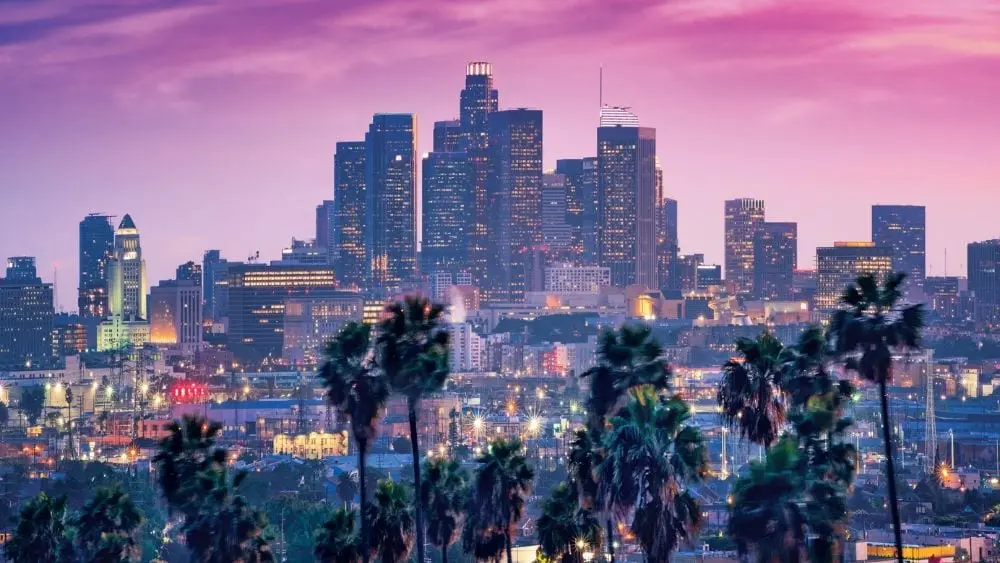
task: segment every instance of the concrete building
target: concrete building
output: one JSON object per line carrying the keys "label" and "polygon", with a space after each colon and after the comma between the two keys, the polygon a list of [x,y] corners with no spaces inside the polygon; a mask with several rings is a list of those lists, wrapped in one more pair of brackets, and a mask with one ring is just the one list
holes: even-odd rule
{"label": "concrete building", "polygon": [[291,364],[296,365],[315,366],[321,363],[324,347],[346,323],[353,321],[361,322],[363,317],[364,300],[360,293],[344,291],[321,298],[303,297],[288,298],[284,301],[282,358]]}
{"label": "concrete building", "polygon": [[892,249],[880,247],[870,242],[836,242],[834,246],[817,248],[817,291],[815,299],[815,309],[823,313],[828,313],[838,307],[840,298],[848,286],[856,282],[857,278],[864,274],[873,274],[881,284],[893,270]]}
{"label": "concrete building", "polygon": [[158,285],[151,288],[149,298],[150,325],[149,342],[153,344],[178,347],[186,352],[193,352],[201,348],[202,336],[202,320],[201,287],[189,279],[163,280]]}
{"label": "concrete building", "polygon": [[968,244],[967,262],[968,278],[968,289],[974,294],[975,312],[975,321],[984,325],[1000,326],[1000,238],[981,242],[975,242]]}
{"label": "concrete building", "polygon": [[775,301],[787,301],[793,299],[793,281],[794,272],[797,267],[797,224],[786,222],[765,222],[761,227],[755,240],[753,271],[754,275],[753,294],[756,299]]}
{"label": "concrete building", "polygon": [[452,372],[475,372],[483,370],[484,345],[484,339],[475,332],[471,324],[467,323],[453,323],[448,325],[449,339],[449,356],[450,368]]}
{"label": "concrete building", "polygon": [[610,268],[597,266],[577,266],[567,263],[555,263],[545,268],[544,291],[554,293],[597,292],[603,287],[611,286],[611,273]]}
{"label": "concrete building", "polygon": [[743,198],[725,201],[725,231],[724,235],[725,245],[725,281],[730,292],[738,295],[753,294],[755,242],[762,229],[765,219],[764,200]]}

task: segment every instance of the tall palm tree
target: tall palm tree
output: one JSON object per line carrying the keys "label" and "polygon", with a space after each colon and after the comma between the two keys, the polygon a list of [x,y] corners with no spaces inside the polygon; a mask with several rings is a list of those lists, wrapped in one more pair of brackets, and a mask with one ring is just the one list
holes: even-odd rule
{"label": "tall palm tree", "polygon": [[181,421],[171,423],[168,427],[169,435],[161,442],[159,450],[152,460],[157,467],[160,486],[170,510],[179,510],[186,518],[196,515],[204,499],[204,486],[200,478],[203,473],[220,470],[225,467],[226,451],[215,444],[221,430],[221,425],[200,416],[185,415]]}
{"label": "tall palm tree", "polygon": [[554,488],[543,504],[542,513],[537,522],[540,553],[555,563],[584,563],[583,553],[595,547],[599,549],[601,545],[601,524],[592,511],[580,507],[577,493],[572,483],[562,482]]}
{"label": "tall palm tree", "polygon": [[707,454],[700,431],[689,423],[691,415],[687,405],[680,397],[664,398],[647,388],[633,391],[633,399],[611,421],[612,428],[604,437],[604,456],[598,468],[599,492],[607,510],[623,518],[632,514],[631,528],[650,562],[667,562],[682,540],[691,540],[700,521],[700,509],[685,486],[696,481],[708,473]]}
{"label": "tall palm tree", "polygon": [[770,333],[764,332],[755,339],[741,338],[735,343],[741,358],[728,360],[723,366],[722,373],[723,377],[717,393],[717,401],[721,408],[721,416],[724,424],[737,431],[740,436],[762,446],[767,447],[774,443],[786,421],[786,409],[782,378],[781,360],[783,349],[782,343]]}
{"label": "tall palm tree", "polygon": [[[577,449],[579,458],[588,460],[591,468],[595,468],[602,455],[600,451],[609,416],[614,415],[621,406],[629,391],[640,387],[649,386],[657,390],[665,390],[669,388],[670,371],[663,357],[662,348],[652,335],[651,327],[643,324],[625,324],[617,331],[609,330],[602,332],[597,351],[598,363],[580,376],[589,380],[590,388],[587,405],[589,440],[578,445],[589,444],[591,453],[587,454],[581,449]],[[615,563],[613,514],[605,513],[605,520],[607,549],[611,563]],[[593,502],[596,497],[587,498],[585,488],[591,486],[591,481],[580,474],[577,483],[583,496],[579,501],[584,505]],[[605,504],[596,498],[599,507]]]}
{"label": "tall palm tree", "polygon": [[463,513],[467,500],[467,486],[468,476],[457,460],[439,459],[425,461],[420,503],[428,518],[427,529],[431,543],[440,549],[442,563],[447,563],[448,548],[457,540],[462,524]]}
{"label": "tall palm tree", "polygon": [[890,274],[881,288],[873,275],[860,276],[856,283],[847,288],[841,299],[843,307],[833,314],[829,330],[833,350],[844,362],[845,368],[859,374],[863,379],[876,383],[879,390],[882,429],[891,515],[893,526],[897,562],[902,563],[902,542],[895,469],[892,448],[891,422],[889,418],[887,385],[892,377],[892,353],[919,349],[924,319],[923,307],[919,304],[904,306],[900,304],[905,273]]}
{"label": "tall palm tree", "polygon": [[524,455],[521,443],[517,439],[509,441],[499,437],[490,444],[487,450],[476,460],[478,464],[472,486],[472,499],[470,506],[475,512],[476,537],[481,538],[479,543],[494,547],[496,538],[502,537],[508,563],[512,563],[512,537],[518,523],[523,517],[526,498],[530,493],[534,477],[534,472]]}
{"label": "tall palm tree", "polygon": [[596,469],[600,462],[600,451],[595,445],[590,432],[584,428],[575,430],[568,454],[568,472],[571,478],[571,483],[576,487],[578,495],[578,504],[583,508],[589,510],[595,509],[597,504],[598,486],[596,479]]}
{"label": "tall palm tree", "polygon": [[[444,308],[421,297],[406,297],[403,302],[397,302],[385,308],[388,316],[379,326],[376,358],[387,377],[393,391],[406,397],[407,402],[414,483],[417,500],[421,499],[420,451],[418,439],[418,417],[420,400],[424,395],[438,391],[443,387],[449,373],[448,352],[448,332],[443,328]],[[417,560],[424,561],[424,535],[423,508],[419,502],[415,505]]]}
{"label": "tall palm tree", "polygon": [[370,555],[369,526],[366,510],[368,490],[366,486],[366,456],[370,442],[376,438],[377,424],[389,393],[388,383],[374,368],[371,351],[371,331],[369,326],[354,322],[344,326],[327,346],[325,353],[326,358],[318,374],[326,389],[327,400],[344,416],[350,419],[352,435],[357,445],[358,454],[359,486],[361,505],[361,552],[363,563],[368,563]]}
{"label": "tall palm tree", "polygon": [[371,524],[372,536],[372,548],[377,553],[381,563],[398,563],[406,560],[409,556],[415,540],[413,515],[411,509],[412,498],[408,487],[403,484],[398,484],[391,480],[385,479],[378,482],[374,502],[366,506]]}
{"label": "tall palm tree", "polygon": [[4,547],[5,556],[15,563],[58,563],[73,552],[67,522],[66,497],[52,498],[43,492],[22,507],[13,536]]}
{"label": "tall palm tree", "polygon": [[335,510],[328,521],[316,532],[314,554],[319,563],[357,563],[361,560],[359,538],[356,528],[355,519],[356,511],[341,508]]}
{"label": "tall palm tree", "polygon": [[135,538],[144,520],[141,512],[119,485],[113,488],[99,488],[92,499],[84,505],[78,517],[73,520],[75,546],[84,561],[99,563],[120,563],[129,561],[134,562],[139,560],[141,550]]}
{"label": "tall palm tree", "polygon": [[230,479],[224,469],[203,473],[199,479],[203,485],[204,499],[194,517],[186,517],[182,527],[187,545],[192,553],[192,561],[199,563],[227,563],[235,561],[247,563],[269,563],[275,560],[262,533],[268,524],[263,512],[252,507],[238,491],[247,473],[240,472]]}

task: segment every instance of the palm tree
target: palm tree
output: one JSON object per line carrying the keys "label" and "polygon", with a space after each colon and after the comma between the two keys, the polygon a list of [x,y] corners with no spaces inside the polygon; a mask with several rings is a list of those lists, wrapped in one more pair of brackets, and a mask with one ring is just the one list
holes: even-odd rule
{"label": "palm tree", "polygon": [[372,548],[377,553],[381,563],[400,563],[408,558],[414,542],[414,521],[410,506],[412,499],[408,487],[387,479],[379,481],[376,489],[374,502],[367,505],[372,533]]}
{"label": "palm tree", "polygon": [[161,442],[159,451],[152,460],[157,467],[160,486],[170,510],[180,511],[185,517],[194,518],[204,500],[205,487],[201,479],[202,474],[225,469],[226,450],[216,445],[216,440],[221,430],[221,425],[199,416],[185,415],[181,421],[171,423],[168,428],[170,434]]}
{"label": "palm tree", "polygon": [[75,547],[82,556],[82,560],[98,563],[118,563],[139,560],[141,553],[135,537],[144,520],[143,515],[119,485],[113,488],[98,488],[94,497],[84,505],[78,517],[73,521]]}
{"label": "palm tree", "polygon": [[596,478],[596,469],[600,462],[600,453],[594,443],[590,432],[583,427],[575,431],[568,455],[568,471],[571,478],[571,483],[576,486],[578,495],[578,504],[583,508],[589,510],[595,509],[597,503],[598,489]]}
{"label": "palm tree", "polygon": [[558,563],[584,563],[583,553],[593,547],[601,547],[601,524],[592,511],[580,507],[578,495],[572,483],[562,482],[554,488],[543,504],[542,513],[537,522],[539,541],[539,551],[548,560]]}
{"label": "palm tree", "polygon": [[13,536],[4,547],[5,556],[15,563],[59,563],[68,555],[73,554],[67,518],[66,497],[53,498],[42,492],[22,508]]}
{"label": "palm tree", "polygon": [[774,443],[786,421],[785,397],[782,388],[782,370],[781,361],[783,349],[782,343],[770,333],[764,332],[755,339],[740,338],[736,343],[737,350],[742,358],[727,360],[722,369],[723,377],[718,389],[717,400],[721,408],[721,417],[726,426],[736,430],[741,437],[766,447]]}
{"label": "palm tree", "polygon": [[[406,397],[407,402],[414,483],[417,500],[421,499],[420,452],[418,440],[418,417],[420,400],[424,395],[438,391],[442,388],[448,376],[448,333],[443,328],[443,307],[420,297],[408,297],[402,302],[394,303],[386,308],[388,316],[379,326],[377,342],[377,360],[387,377],[393,391]],[[419,502],[415,505],[417,560],[424,561],[424,537],[423,508]]]}
{"label": "palm tree", "polygon": [[605,504],[604,509],[623,518],[632,514],[631,528],[646,555],[647,561],[666,562],[682,540],[691,540],[700,521],[700,511],[695,500],[685,488],[687,484],[697,481],[708,472],[707,455],[700,431],[688,424],[692,416],[687,405],[680,397],[664,398],[647,388],[633,391],[633,399],[611,421],[612,428],[604,437],[604,456],[598,468],[599,494]]}
{"label": "palm tree", "polygon": [[526,498],[530,493],[535,473],[524,456],[521,443],[517,440],[508,441],[499,437],[489,445],[488,450],[476,460],[478,464],[473,482],[471,507],[474,511],[475,535],[480,540],[473,545],[496,547],[496,538],[502,537],[508,563],[512,563],[512,536],[523,515]]}
{"label": "palm tree", "polygon": [[467,500],[467,475],[457,460],[439,459],[425,461],[423,472],[420,505],[428,517],[428,533],[431,543],[440,549],[442,563],[447,563],[448,548],[457,540],[462,523],[463,513]]}
{"label": "palm tree", "polygon": [[887,385],[892,377],[892,352],[919,349],[924,315],[923,307],[919,304],[905,306],[899,305],[902,297],[901,287],[907,275],[900,272],[889,275],[881,288],[873,275],[865,275],[858,278],[856,284],[848,287],[841,299],[843,307],[833,314],[828,335],[832,342],[832,347],[837,356],[843,359],[845,368],[859,374],[862,378],[877,384],[880,398],[881,419],[891,516],[892,518],[897,562],[902,563],[902,543],[895,470],[892,448],[891,422],[889,418]]}
{"label": "palm tree", "polygon": [[357,563],[361,560],[359,540],[355,522],[356,511],[342,508],[334,511],[329,520],[316,532],[314,555],[320,563]]}
{"label": "palm tree", "polygon": [[[590,390],[587,405],[589,435],[586,442],[579,442],[580,447],[588,443],[589,454],[578,448],[577,458],[587,460],[591,475],[601,457],[602,437],[608,422],[608,417],[616,412],[630,390],[647,385],[657,390],[668,390],[670,372],[662,354],[662,348],[653,337],[650,326],[625,324],[616,332],[609,329],[601,334],[597,352],[598,364],[580,375],[590,380]],[[585,506],[596,501],[598,506],[605,505],[596,496],[596,485],[581,472],[576,481],[581,493],[580,503]],[[605,520],[607,548],[611,563],[615,563],[613,527],[613,514],[607,512]],[[592,489],[588,494],[587,487]]]}
{"label": "palm tree", "polygon": [[325,387],[327,400],[343,415],[350,419],[352,435],[357,444],[359,477],[359,488],[361,504],[361,552],[363,563],[368,563],[370,553],[369,530],[367,513],[366,458],[369,444],[376,437],[378,420],[389,393],[388,383],[373,369],[371,349],[371,331],[369,326],[354,322],[344,326],[327,346],[325,353],[326,358],[319,373]]}
{"label": "palm tree", "polygon": [[223,469],[201,474],[199,480],[203,488],[203,500],[193,517],[186,516],[182,529],[184,533],[186,543],[192,553],[192,560],[201,563],[226,563],[236,561],[247,563],[268,563],[274,560],[268,544],[262,533],[268,524],[263,512],[252,507],[238,491],[247,473],[243,472],[237,473],[231,480]]}

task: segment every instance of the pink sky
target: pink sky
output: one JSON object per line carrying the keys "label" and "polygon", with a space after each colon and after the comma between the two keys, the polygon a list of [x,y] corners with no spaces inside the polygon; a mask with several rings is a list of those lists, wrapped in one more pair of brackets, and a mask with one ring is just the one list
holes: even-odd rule
{"label": "pink sky", "polygon": [[0,8],[0,255],[36,255],[46,278],[59,263],[61,305],[74,309],[77,261],[77,223],[88,212],[131,213],[140,228],[151,280],[171,277],[175,266],[213,247],[238,260],[254,249],[273,259],[292,236],[312,237],[314,205],[332,196],[332,149],[336,141],[361,139],[374,112],[401,111],[418,113],[421,153],[430,149],[431,122],[456,116],[466,60],[491,60],[502,106],[543,108],[546,162],[595,154],[598,66],[605,66],[605,102],[631,106],[645,125],[656,127],[668,194],[679,201],[682,252],[704,252],[710,261],[721,261],[723,200],[734,197],[764,198],[769,219],[799,221],[800,267],[811,267],[816,246],[846,239],[868,239],[872,203],[927,204],[929,271],[943,274],[945,248],[952,275],[964,268],[965,243],[1000,235],[1000,2],[993,0],[615,0],[357,0],[241,0],[237,2],[7,0]]}

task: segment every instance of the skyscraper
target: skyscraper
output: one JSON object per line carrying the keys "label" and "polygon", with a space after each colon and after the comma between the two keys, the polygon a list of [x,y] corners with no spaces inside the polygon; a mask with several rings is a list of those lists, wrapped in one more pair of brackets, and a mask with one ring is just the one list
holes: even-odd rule
{"label": "skyscraper", "polygon": [[130,215],[126,214],[115,232],[114,248],[112,256],[108,263],[108,295],[110,316],[116,316],[126,320],[146,320],[146,300],[147,286],[145,262],[143,258],[139,231]]}
{"label": "skyscraper", "polygon": [[338,282],[344,287],[363,287],[367,278],[368,266],[365,248],[366,231],[365,227],[367,203],[366,172],[366,145],[364,141],[338,142],[336,146],[334,174],[335,193],[334,198],[335,229],[333,235],[334,254],[336,258],[335,268]]}
{"label": "skyscraper", "polygon": [[489,205],[490,227],[489,231],[490,251],[487,291],[487,300],[521,302],[528,287],[529,270],[533,263],[528,257],[542,244],[541,217],[542,159],[542,112],[538,110],[517,109],[496,112],[489,115],[488,125],[489,167]]}
{"label": "skyscraper", "polygon": [[797,266],[797,224],[789,222],[764,222],[755,240],[754,255],[754,298],[771,301],[786,301],[794,299],[794,272]]}
{"label": "skyscraper", "polygon": [[472,174],[469,161],[465,152],[431,152],[423,159],[422,176],[422,229],[423,233],[421,257],[422,273],[427,274],[443,271],[453,273],[465,266],[467,259],[466,229],[469,223],[469,215],[473,205],[471,187]]}
{"label": "skyscraper", "polygon": [[203,272],[202,265],[191,261],[187,262],[176,267],[175,280],[191,282],[192,285],[200,288],[203,282]]}
{"label": "skyscraper", "polygon": [[114,246],[114,230],[109,216],[98,214],[90,214],[79,223],[79,265],[78,306],[80,316],[86,318],[104,318],[107,314],[107,296],[106,265]]}
{"label": "skyscraper", "polygon": [[203,274],[203,309],[202,318],[212,322],[223,322],[225,317],[228,305],[229,268],[237,263],[222,258],[219,250],[208,250],[204,253],[202,270]]}
{"label": "skyscraper", "polygon": [[369,288],[396,290],[414,279],[417,273],[417,241],[416,118],[413,114],[375,114],[366,137],[366,184],[367,192],[365,222],[365,246],[367,262],[369,266]]}
{"label": "skyscraper", "polygon": [[335,216],[336,218],[334,201],[330,200],[326,200],[316,207],[316,217],[315,240],[316,246],[325,249],[327,257],[327,263],[332,264],[335,256],[334,251],[334,235],[336,227]]}
{"label": "skyscraper", "polygon": [[[149,303],[150,329],[150,342],[154,344],[178,346],[187,351],[193,351],[200,347],[202,332],[201,288],[193,278],[180,278],[173,280],[165,280],[150,288]],[[200,275],[197,280],[200,284]]]}
{"label": "skyscraper", "polygon": [[877,246],[870,242],[836,242],[834,246],[817,248],[817,290],[815,300],[816,309],[822,312],[829,312],[837,308],[841,297],[848,286],[854,283],[859,276],[866,274],[874,275],[880,285],[893,270],[891,249]]}
{"label": "skyscraper", "polygon": [[472,176],[473,205],[469,216],[470,224],[466,231],[469,267],[475,284],[482,286],[486,280],[487,266],[491,260],[488,249],[488,228],[491,211],[488,207],[489,145],[488,115],[498,110],[498,91],[494,86],[491,63],[485,62],[470,62],[467,66],[465,86],[460,95],[460,122],[463,138],[463,147],[469,158]]}
{"label": "skyscraper", "polygon": [[463,136],[463,130],[460,120],[434,121],[433,138],[433,152],[442,152],[446,153],[463,152],[465,143]]}
{"label": "skyscraper", "polygon": [[573,262],[576,257],[572,249],[572,230],[568,221],[568,201],[567,180],[564,175],[557,173],[547,173],[543,175],[542,200],[542,225],[543,243],[546,248],[547,256],[549,261],[566,261]]}
{"label": "skyscraper", "polygon": [[925,237],[926,215],[924,206],[906,205],[873,205],[872,210],[872,241],[878,246],[892,249],[893,269],[906,273],[910,281],[920,286],[926,275],[926,241]]}
{"label": "skyscraper", "polygon": [[974,294],[975,312],[974,316],[977,323],[996,326],[1000,324],[1000,239],[969,243],[967,253],[968,289]]}
{"label": "skyscraper", "polygon": [[765,209],[763,200],[747,199],[726,200],[725,205],[725,274],[726,284],[730,291],[736,294],[748,295],[753,293],[754,261],[754,244],[765,219]]}
{"label": "skyscraper", "polygon": [[567,218],[571,231],[573,253],[578,257],[576,261],[582,264],[597,265],[597,226],[598,222],[597,159],[592,157],[573,159],[557,159],[556,172],[565,176],[567,195]]}
{"label": "skyscraper", "polygon": [[[630,125],[605,125],[598,128],[597,167],[598,191],[598,259],[600,265],[610,268],[612,285],[622,287],[637,284],[650,289],[657,287],[656,235],[655,129]],[[602,113],[602,123],[632,122],[617,114],[606,120]]]}
{"label": "skyscraper", "polygon": [[52,366],[54,361],[52,341],[54,312],[53,286],[38,279],[34,264],[34,258],[18,257],[9,259],[5,277],[0,279],[0,369],[46,368]]}
{"label": "skyscraper", "polygon": [[658,280],[658,289],[680,290],[679,277],[675,274],[679,252],[678,229],[678,210],[677,201],[665,196],[658,200],[656,221],[658,226],[657,243]]}

